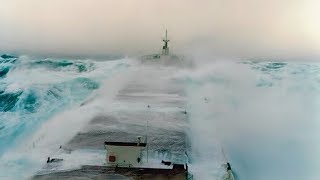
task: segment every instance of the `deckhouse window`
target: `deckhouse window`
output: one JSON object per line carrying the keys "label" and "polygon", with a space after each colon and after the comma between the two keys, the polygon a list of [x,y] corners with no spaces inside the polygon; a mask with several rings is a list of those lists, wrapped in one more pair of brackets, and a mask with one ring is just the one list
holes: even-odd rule
{"label": "deckhouse window", "polygon": [[116,156],[112,155],[110,155],[109,158],[109,162],[115,162],[116,160]]}

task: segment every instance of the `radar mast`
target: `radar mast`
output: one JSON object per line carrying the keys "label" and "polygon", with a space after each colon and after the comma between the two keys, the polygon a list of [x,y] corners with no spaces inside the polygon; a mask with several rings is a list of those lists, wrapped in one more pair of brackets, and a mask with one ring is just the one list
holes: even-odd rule
{"label": "radar mast", "polygon": [[162,49],[162,54],[164,55],[168,55],[169,53],[169,51],[168,42],[171,41],[167,39],[167,31],[166,29],[165,39],[163,39],[164,45]]}

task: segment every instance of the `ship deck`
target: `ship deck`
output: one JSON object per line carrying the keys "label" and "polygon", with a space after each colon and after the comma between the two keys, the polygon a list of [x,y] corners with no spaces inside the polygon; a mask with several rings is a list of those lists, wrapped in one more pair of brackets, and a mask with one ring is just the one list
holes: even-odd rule
{"label": "ship deck", "polygon": [[[186,152],[190,150],[190,146],[187,135],[188,128],[187,115],[185,112],[186,106],[183,87],[182,83],[169,76],[177,70],[169,68],[162,68],[144,67],[134,72],[133,75],[126,85],[117,94],[114,100],[115,107],[104,113],[98,114],[79,132],[66,144],[62,145],[62,150],[72,155],[74,151],[90,149],[104,151],[104,141],[131,142],[135,142],[138,136],[144,136],[146,131],[146,121],[148,121],[148,140],[149,158],[159,159],[159,165],[162,159],[184,164],[186,161]],[[97,164],[88,166],[88,164],[82,163],[80,168],[72,169],[67,169],[59,168],[59,164],[52,166],[47,165],[34,176],[33,179],[133,179],[186,179],[186,170],[179,170],[155,168],[113,168],[104,166],[102,162],[97,162]],[[105,159],[105,154],[101,154],[101,159]],[[67,163],[66,159],[61,163]]]}

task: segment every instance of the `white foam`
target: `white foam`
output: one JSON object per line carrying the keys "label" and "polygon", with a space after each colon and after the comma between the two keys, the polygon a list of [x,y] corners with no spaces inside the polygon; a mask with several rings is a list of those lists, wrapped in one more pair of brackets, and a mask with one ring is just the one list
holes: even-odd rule
{"label": "white foam", "polygon": [[[220,148],[224,148],[228,160],[240,179],[283,179],[320,177],[318,171],[320,163],[320,148],[316,143],[320,136],[320,127],[318,122],[319,90],[317,82],[319,75],[308,67],[296,75],[291,73],[305,65],[299,64],[290,64],[276,72],[269,69],[269,72],[252,69],[252,65],[247,65],[230,62],[216,62],[193,71],[178,75],[189,83],[187,92],[189,104],[189,113],[191,129],[191,137],[194,162],[191,169],[197,179],[218,178],[219,174],[220,164],[225,163],[224,156]],[[265,86],[258,86],[262,77],[268,82]],[[263,67],[268,63],[262,63],[257,65]]]}

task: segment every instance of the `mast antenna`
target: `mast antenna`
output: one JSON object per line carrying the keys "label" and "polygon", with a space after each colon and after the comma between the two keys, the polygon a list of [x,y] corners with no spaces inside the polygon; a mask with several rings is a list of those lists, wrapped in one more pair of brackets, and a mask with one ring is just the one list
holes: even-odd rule
{"label": "mast antenna", "polygon": [[169,50],[168,43],[170,40],[168,40],[167,35],[167,28],[166,30],[165,39],[163,39],[164,45],[162,50],[162,54],[164,55],[168,55],[169,54]]}

